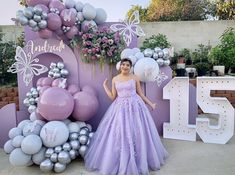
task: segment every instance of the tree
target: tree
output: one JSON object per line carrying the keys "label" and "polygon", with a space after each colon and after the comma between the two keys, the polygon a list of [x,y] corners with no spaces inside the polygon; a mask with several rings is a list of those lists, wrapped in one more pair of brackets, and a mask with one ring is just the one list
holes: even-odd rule
{"label": "tree", "polygon": [[234,20],[235,18],[235,0],[230,0],[224,1],[226,0],[219,0],[221,1],[217,2],[216,14],[219,18],[219,20]]}
{"label": "tree", "polygon": [[137,11],[135,10],[139,11],[140,21],[142,22],[146,22],[147,20],[147,13],[148,9],[147,8],[143,8],[142,6],[137,5],[133,5],[131,9],[129,10],[128,11],[126,15],[126,16],[129,20],[134,11]]}

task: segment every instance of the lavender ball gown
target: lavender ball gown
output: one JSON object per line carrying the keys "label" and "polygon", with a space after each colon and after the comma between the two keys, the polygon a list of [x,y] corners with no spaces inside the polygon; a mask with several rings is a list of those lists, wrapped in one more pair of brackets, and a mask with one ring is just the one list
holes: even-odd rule
{"label": "lavender ball gown", "polygon": [[136,92],[136,81],[132,79],[124,82],[116,82],[115,85],[117,92],[117,97],[108,109],[91,141],[90,145],[85,156],[85,165],[88,170],[97,172],[97,174],[108,175],[149,175],[149,170],[156,170],[160,169],[160,166],[164,164],[164,161],[168,154],[162,144],[150,112],[141,98]]}

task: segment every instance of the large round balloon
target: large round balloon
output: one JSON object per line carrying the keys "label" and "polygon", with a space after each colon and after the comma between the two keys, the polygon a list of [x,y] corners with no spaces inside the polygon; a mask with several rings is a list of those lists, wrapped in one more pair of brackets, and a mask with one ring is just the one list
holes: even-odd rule
{"label": "large round balloon", "polygon": [[46,119],[50,121],[53,120],[63,120],[67,118],[72,113],[74,105],[74,101],[72,95],[66,90],[62,88],[55,87],[51,87],[51,88],[46,89],[41,95],[39,99],[38,106],[38,112]]}
{"label": "large round balloon", "polygon": [[31,160],[31,155],[26,154],[20,149],[22,148],[18,148],[14,149],[11,153],[9,158],[9,162],[14,166],[27,166],[28,164]]}
{"label": "large round balloon", "polygon": [[146,82],[151,81],[155,81],[157,76],[158,76],[159,72],[159,67],[157,63],[154,59],[146,57],[146,58],[138,60],[135,65],[134,68],[134,74],[138,75],[139,76],[141,81]]}
{"label": "large round balloon", "polygon": [[65,9],[61,11],[60,15],[63,25],[71,27],[71,26],[75,25],[76,19],[76,14],[73,10],[69,9]]}
{"label": "large round balloon", "polygon": [[42,140],[44,145],[47,147],[55,147],[61,145],[65,143],[69,137],[69,130],[68,128],[63,122],[59,121],[53,121],[46,123],[43,127],[40,133],[40,136]]}
{"label": "large round balloon", "polygon": [[59,29],[61,27],[62,23],[60,16],[54,13],[50,13],[48,14],[47,25],[49,29],[54,31],[55,30]]}
{"label": "large round balloon", "polygon": [[107,18],[107,15],[104,9],[101,8],[97,8],[96,11],[96,16],[94,20],[97,24],[101,24],[105,22]]}
{"label": "large round balloon", "polygon": [[92,95],[82,91],[83,92],[77,92],[74,96],[75,103],[73,112],[72,116],[79,121],[86,121],[93,117],[96,112],[97,112],[99,104],[96,96]]}
{"label": "large round balloon", "polygon": [[93,6],[88,3],[86,3],[83,8],[82,12],[85,19],[87,20],[91,20],[95,19],[96,15],[96,10]]}
{"label": "large round balloon", "polygon": [[96,25],[95,21],[91,20],[90,21],[86,20],[84,20],[81,25],[81,31],[86,32],[90,29],[92,28],[93,29],[97,29],[97,23]]}
{"label": "large round balloon", "polygon": [[36,8],[37,9],[38,8],[43,10],[41,11],[48,13],[49,12],[49,8],[45,5],[43,4],[39,4],[35,6],[34,9]]}
{"label": "large round balloon", "polygon": [[52,35],[52,31],[46,28],[44,29],[43,29],[39,31],[38,30],[38,34],[40,38],[47,39],[51,37]]}
{"label": "large round balloon", "polygon": [[67,31],[66,36],[70,39],[74,38],[74,36],[78,34],[78,28],[76,26],[72,26],[68,32]]}
{"label": "large round balloon", "polygon": [[63,3],[61,1],[57,0],[52,0],[49,5],[49,8],[57,9],[60,13],[64,8],[65,10],[65,7]]}
{"label": "large round balloon", "polygon": [[51,0],[26,0],[26,4],[29,6],[34,6],[38,4],[43,4],[47,6],[48,6],[48,5],[50,1]]}

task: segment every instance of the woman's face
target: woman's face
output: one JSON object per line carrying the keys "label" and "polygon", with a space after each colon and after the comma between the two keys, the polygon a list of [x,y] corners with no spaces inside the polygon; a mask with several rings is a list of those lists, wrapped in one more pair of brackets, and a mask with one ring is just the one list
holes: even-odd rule
{"label": "woman's face", "polygon": [[123,61],[125,62],[122,62],[120,67],[121,73],[126,73],[124,74],[130,73],[131,66],[129,62],[127,61]]}

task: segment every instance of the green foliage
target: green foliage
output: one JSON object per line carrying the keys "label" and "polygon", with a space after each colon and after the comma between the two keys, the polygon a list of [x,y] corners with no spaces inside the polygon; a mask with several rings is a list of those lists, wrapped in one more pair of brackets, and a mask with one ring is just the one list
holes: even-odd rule
{"label": "green foliage", "polygon": [[231,68],[235,68],[235,29],[233,28],[227,28],[220,37],[220,45],[219,43],[216,47],[212,48],[211,52],[209,56],[210,60],[213,64],[221,64],[225,66],[227,70],[228,69]]}
{"label": "green foliage", "polygon": [[137,5],[133,5],[131,9],[129,10],[128,11],[126,15],[126,16],[129,20],[134,11],[139,11],[140,22],[146,22],[147,20],[147,13],[148,9],[146,8],[142,8],[142,6]]}
{"label": "green foliage", "polygon": [[148,8],[147,17],[147,21],[168,21],[189,20],[202,20],[207,19],[209,15],[213,17],[215,16],[216,7],[215,3],[212,2],[208,0],[152,0],[150,5]]}
{"label": "green foliage", "polygon": [[192,58],[194,63],[202,62],[207,63],[209,63],[209,53],[211,49],[211,46],[207,45],[209,46],[202,45],[204,44],[199,44],[197,50],[196,48],[194,52],[192,52]]}
{"label": "green foliage", "polygon": [[179,51],[179,55],[181,55],[187,60],[191,60],[191,51],[189,49],[185,48]]}
{"label": "green foliage", "polygon": [[221,20],[234,20],[235,18],[235,1],[233,0],[229,0],[225,1],[223,0],[219,0],[221,1],[217,2],[216,14],[219,18]]}
{"label": "green foliage", "polygon": [[155,49],[153,48],[158,47],[159,47],[163,49],[164,48],[168,48],[172,45],[167,41],[167,39],[166,35],[162,34],[157,34],[159,35],[153,35],[149,38],[146,38],[143,43],[143,47],[142,45],[141,50],[143,50],[147,48]]}
{"label": "green foliage", "polygon": [[3,85],[16,82],[16,74],[14,74],[7,72],[8,68],[15,62],[14,55],[15,57],[15,49],[14,44],[13,42],[9,42],[7,43],[0,43],[0,84]]}

